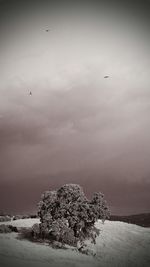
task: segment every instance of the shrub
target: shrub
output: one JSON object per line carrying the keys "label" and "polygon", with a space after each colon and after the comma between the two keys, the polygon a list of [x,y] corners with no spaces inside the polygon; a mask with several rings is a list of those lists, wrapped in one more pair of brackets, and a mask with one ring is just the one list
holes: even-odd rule
{"label": "shrub", "polygon": [[[104,195],[100,193],[95,193],[90,201],[87,199],[82,189],[79,185],[73,184],[66,184],[56,191],[47,191],[42,195],[41,200],[39,204],[39,208],[38,213],[41,222],[39,226],[38,233],[40,238],[52,240],[66,244],[72,245],[76,246],[78,241],[83,242],[85,239],[90,238],[94,244],[96,239],[96,238],[99,233],[98,229],[96,229],[94,225],[97,220],[100,219],[104,222],[106,218],[108,218],[110,213],[105,200],[104,199]],[[36,233],[37,229],[33,230],[33,234]]]}
{"label": "shrub", "polygon": [[8,215],[1,215],[0,218],[0,222],[4,222],[11,221],[11,217]]}
{"label": "shrub", "polygon": [[14,232],[18,232],[18,231],[17,227],[10,225],[1,224],[0,227],[0,233],[7,233]]}
{"label": "shrub", "polygon": [[14,215],[13,218],[13,220],[28,219],[30,218],[30,215]]}
{"label": "shrub", "polygon": [[31,230],[33,238],[36,239],[38,239],[40,236],[40,227],[38,223],[37,223],[33,225]]}
{"label": "shrub", "polygon": [[10,233],[11,231],[11,230],[8,225],[2,224],[0,226],[0,233]]}
{"label": "shrub", "polygon": [[8,225],[9,229],[13,232],[17,232],[16,233],[18,232],[18,228],[16,226]]}

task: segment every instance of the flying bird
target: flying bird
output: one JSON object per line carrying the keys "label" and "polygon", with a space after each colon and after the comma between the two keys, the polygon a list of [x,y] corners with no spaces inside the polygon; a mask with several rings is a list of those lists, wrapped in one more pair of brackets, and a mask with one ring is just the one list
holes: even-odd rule
{"label": "flying bird", "polygon": [[49,32],[49,29],[44,30],[47,32]]}
{"label": "flying bird", "polygon": [[31,97],[32,93],[31,90],[29,94]]}
{"label": "flying bird", "polygon": [[105,76],[103,77],[105,78],[109,78],[109,76],[107,75]]}

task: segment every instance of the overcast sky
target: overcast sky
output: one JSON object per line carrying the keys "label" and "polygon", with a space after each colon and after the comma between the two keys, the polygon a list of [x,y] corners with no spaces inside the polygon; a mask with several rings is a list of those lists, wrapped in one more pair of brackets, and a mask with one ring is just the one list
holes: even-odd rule
{"label": "overcast sky", "polygon": [[[12,212],[34,212],[41,193],[45,190],[57,188],[65,183],[80,183],[89,197],[95,191],[103,191],[113,213],[123,214],[143,212],[149,212],[150,196],[149,192],[150,188],[150,1],[134,1],[126,2],[101,1],[97,7],[95,2],[91,5],[84,2],[83,5],[63,4],[52,5],[49,1],[5,1],[0,1],[0,162],[0,210]],[[105,74],[110,77],[105,79]]]}

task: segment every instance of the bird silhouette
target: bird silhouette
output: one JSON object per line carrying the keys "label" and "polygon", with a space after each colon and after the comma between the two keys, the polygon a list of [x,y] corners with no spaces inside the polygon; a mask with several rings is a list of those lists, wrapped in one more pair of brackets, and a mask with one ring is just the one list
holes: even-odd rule
{"label": "bird silhouette", "polygon": [[49,29],[44,30],[47,32],[49,32]]}
{"label": "bird silhouette", "polygon": [[32,93],[31,90],[29,94],[31,97]]}
{"label": "bird silhouette", "polygon": [[109,76],[107,75],[105,76],[103,77],[105,78],[109,78]]}

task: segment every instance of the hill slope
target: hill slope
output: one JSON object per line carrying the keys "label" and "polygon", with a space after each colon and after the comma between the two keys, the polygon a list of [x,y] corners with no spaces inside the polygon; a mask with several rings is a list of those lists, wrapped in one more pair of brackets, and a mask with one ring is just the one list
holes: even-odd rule
{"label": "hill slope", "polygon": [[[96,226],[101,229],[101,233],[97,240],[97,244],[93,247],[96,252],[96,257],[84,255],[70,249],[66,250],[53,249],[50,247],[45,245],[33,243],[26,240],[19,240],[16,233],[6,234],[0,234],[0,266],[5,267],[57,267],[80,267],[84,266],[91,267],[128,267],[146,267],[150,266],[150,228],[146,228],[121,222],[116,222],[106,221],[104,225],[99,221]],[[40,220],[36,219],[23,219],[25,220],[12,221],[11,224],[20,227],[28,227]],[[6,223],[10,225],[10,222]]]}

